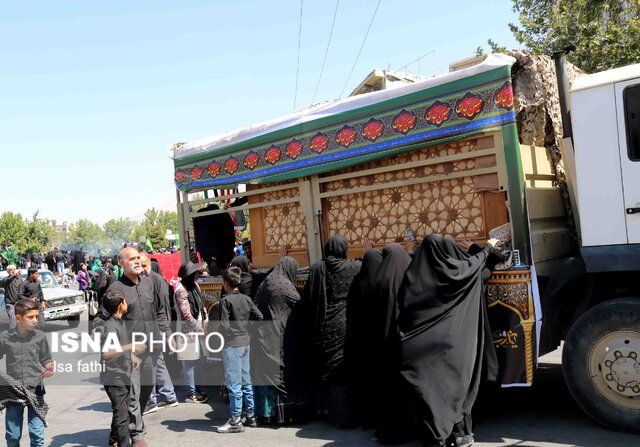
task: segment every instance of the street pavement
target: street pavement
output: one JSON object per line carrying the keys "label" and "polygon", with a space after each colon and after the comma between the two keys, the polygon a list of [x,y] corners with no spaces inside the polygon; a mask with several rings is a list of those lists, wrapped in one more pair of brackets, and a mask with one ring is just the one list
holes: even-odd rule
{"label": "street pavement", "polygon": [[[562,379],[559,350],[543,358],[533,388],[515,388],[485,392],[476,406],[474,417],[475,445],[481,447],[518,446],[536,447],[565,446],[599,447],[640,446],[640,435],[611,431],[595,424],[573,401]],[[328,422],[320,421],[294,426],[275,428],[268,427],[248,428],[242,434],[217,434],[214,427],[224,423],[228,416],[227,405],[221,401],[215,388],[206,389],[212,398],[208,404],[180,404],[177,408],[162,409],[145,417],[148,429],[147,442],[152,446],[188,445],[193,447],[214,445],[224,447],[271,447],[296,446],[307,447],[332,446],[336,447],[377,446],[376,442],[371,441],[372,430],[334,428]],[[54,447],[106,446],[111,416],[108,398],[96,379],[88,379],[77,385],[47,385],[46,400],[50,407],[46,437],[46,445]],[[48,324],[48,332],[67,329],[66,321]],[[414,441],[403,445],[415,447],[421,443]],[[27,445],[26,428],[22,445]]]}

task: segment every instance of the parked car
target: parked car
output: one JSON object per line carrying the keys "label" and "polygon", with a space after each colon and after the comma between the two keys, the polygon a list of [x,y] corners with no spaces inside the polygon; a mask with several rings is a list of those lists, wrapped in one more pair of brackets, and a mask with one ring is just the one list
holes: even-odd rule
{"label": "parked car", "polygon": [[[85,303],[84,294],[78,290],[62,287],[55,278],[51,271],[44,269],[39,269],[39,279],[43,292],[46,304],[44,314],[44,321],[63,320],[67,320],[70,327],[74,328],[79,325],[81,314],[86,311],[87,307]],[[24,281],[27,275],[26,270],[21,270],[21,276]],[[8,276],[6,271],[0,271],[0,278]],[[4,298],[4,290],[0,289],[0,293]]]}

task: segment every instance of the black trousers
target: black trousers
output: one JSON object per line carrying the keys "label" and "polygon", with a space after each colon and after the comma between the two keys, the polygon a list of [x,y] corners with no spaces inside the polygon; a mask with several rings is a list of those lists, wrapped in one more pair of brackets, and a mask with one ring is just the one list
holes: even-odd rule
{"label": "black trousers", "polygon": [[129,406],[130,386],[122,384],[120,385],[105,385],[104,387],[112,405],[112,417],[111,430],[109,438],[109,446],[117,443],[119,447],[126,447],[130,445],[129,412]]}
{"label": "black trousers", "polygon": [[155,352],[147,352],[138,356],[141,361],[140,368],[132,370],[131,381],[131,388],[129,404],[130,423],[130,432],[132,442],[144,439],[144,426],[142,414],[155,385],[157,359],[160,352],[156,350]]}

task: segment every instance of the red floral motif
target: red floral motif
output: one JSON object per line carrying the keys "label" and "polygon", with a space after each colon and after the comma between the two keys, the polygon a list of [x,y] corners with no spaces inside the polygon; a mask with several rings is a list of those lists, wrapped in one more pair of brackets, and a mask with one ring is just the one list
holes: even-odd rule
{"label": "red floral motif", "polygon": [[175,174],[175,178],[176,182],[181,182],[184,180],[185,176],[185,175],[184,171],[180,170],[177,170]]}
{"label": "red floral motif", "polygon": [[311,150],[319,154],[326,150],[328,146],[329,140],[327,136],[319,131],[310,141],[309,146]]}
{"label": "red floral motif", "polygon": [[288,144],[285,149],[285,154],[291,159],[295,159],[301,154],[303,146],[301,142],[299,140],[295,139],[288,143]]}
{"label": "red floral motif", "polygon": [[214,160],[208,165],[207,169],[208,173],[212,178],[216,178],[219,175],[221,168],[220,164]]}
{"label": "red floral motif", "polygon": [[430,124],[439,127],[445,122],[449,120],[451,116],[452,108],[449,104],[439,101],[435,101],[432,105],[427,108],[425,112],[425,121]]}
{"label": "red floral motif", "polygon": [[244,156],[243,160],[243,164],[247,169],[252,170],[258,165],[260,159],[259,155],[255,152],[254,151],[250,151]]}
{"label": "red floral motif", "polygon": [[384,124],[379,119],[371,118],[362,128],[362,134],[363,138],[370,141],[374,141],[378,139],[382,134],[384,130]]}
{"label": "red floral motif", "polygon": [[507,80],[494,94],[493,98],[493,102],[499,107],[507,110],[511,110],[514,105],[514,96],[512,86]]}
{"label": "red floral motif", "polygon": [[485,101],[480,95],[476,95],[469,92],[467,92],[461,99],[457,100],[455,108],[456,113],[459,117],[464,118],[471,120],[475,118],[479,114],[483,111],[485,105]]}
{"label": "red floral motif", "polygon": [[414,128],[416,124],[416,115],[412,112],[405,110],[403,110],[393,118],[392,123],[392,128],[397,132],[404,134],[406,134]]}
{"label": "red floral motif", "polygon": [[281,152],[279,148],[276,146],[272,146],[265,152],[264,157],[264,159],[269,163],[273,165],[280,160],[281,156]]}
{"label": "red floral motif", "polygon": [[236,172],[238,168],[239,164],[238,160],[234,157],[230,157],[225,161],[224,166],[225,171],[229,174],[232,174]]}
{"label": "red floral motif", "polygon": [[343,147],[348,148],[355,140],[357,134],[354,128],[345,125],[336,135],[335,139],[338,144]]}
{"label": "red floral motif", "polygon": [[200,179],[203,173],[203,169],[196,165],[191,169],[190,174],[190,178],[191,176],[192,180],[196,180]]}

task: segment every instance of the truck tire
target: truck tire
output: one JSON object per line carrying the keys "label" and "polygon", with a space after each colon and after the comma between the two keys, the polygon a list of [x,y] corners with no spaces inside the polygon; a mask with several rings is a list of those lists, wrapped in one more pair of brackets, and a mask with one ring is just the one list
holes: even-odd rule
{"label": "truck tire", "polygon": [[75,315],[68,318],[67,321],[70,328],[77,328],[80,324],[80,315]]}
{"label": "truck tire", "polygon": [[610,428],[627,431],[640,432],[640,298],[621,298],[604,302],[590,309],[578,318],[571,328],[565,341],[562,359],[564,379],[573,397],[583,410],[597,422]]}

